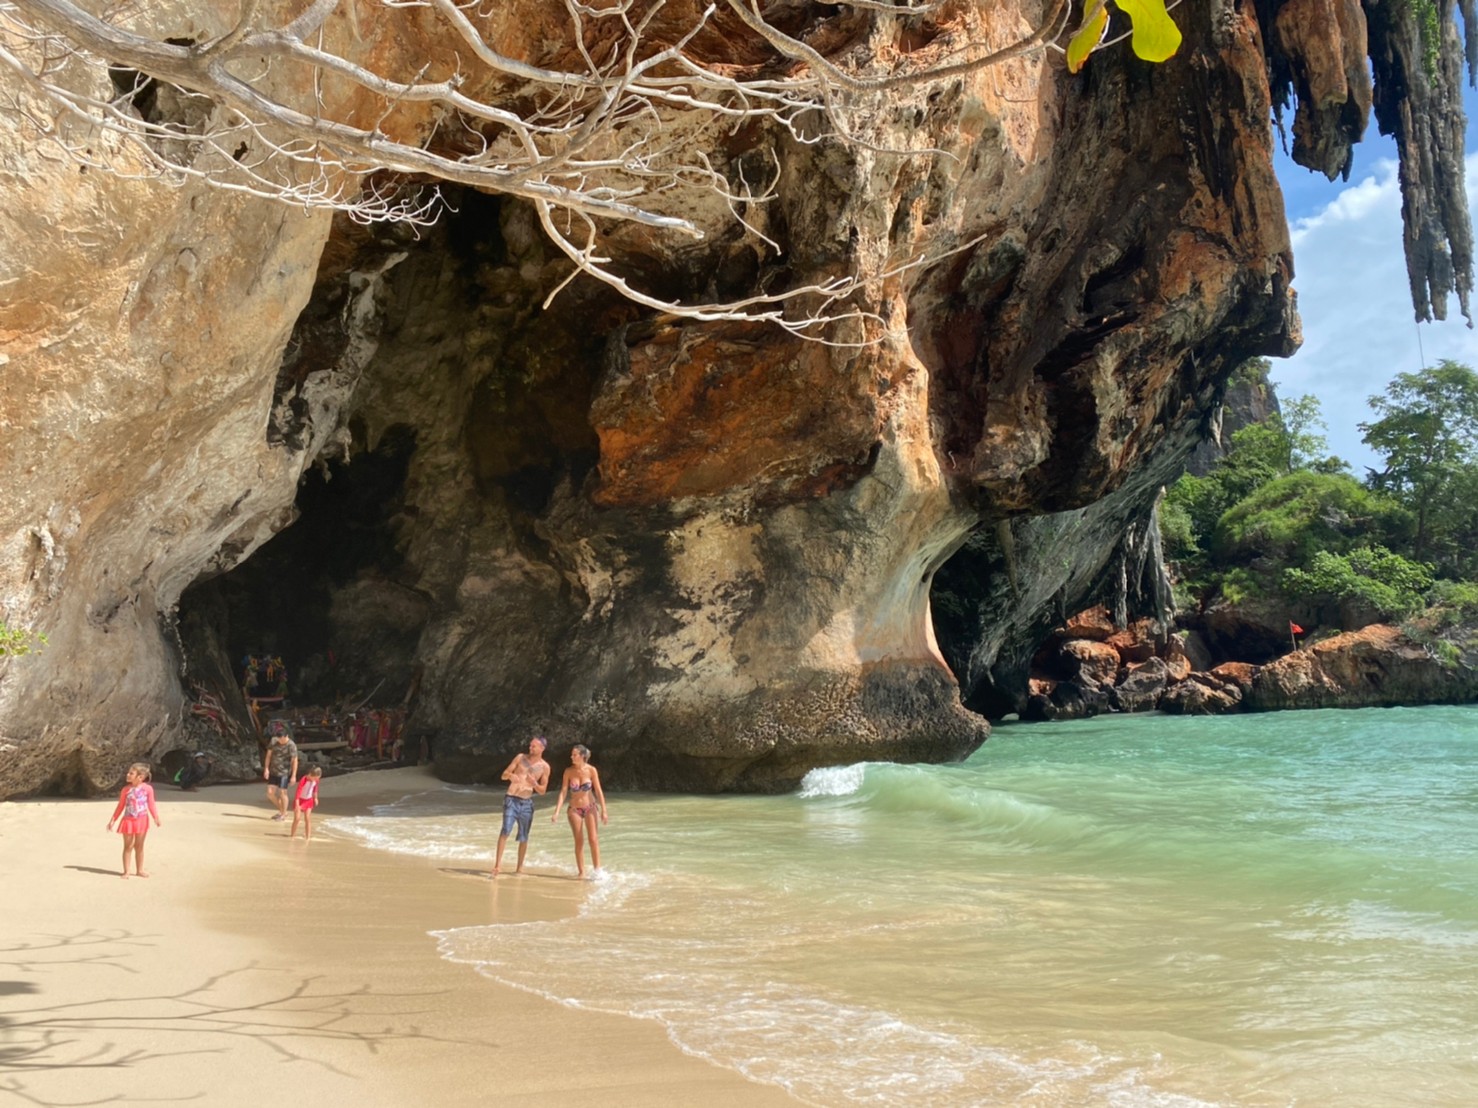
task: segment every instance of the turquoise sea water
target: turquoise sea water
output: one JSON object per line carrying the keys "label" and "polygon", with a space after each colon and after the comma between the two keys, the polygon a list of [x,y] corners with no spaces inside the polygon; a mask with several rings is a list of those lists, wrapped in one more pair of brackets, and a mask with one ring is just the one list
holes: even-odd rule
{"label": "turquoise sea water", "polygon": [[[459,928],[429,935],[427,949],[491,977],[572,1005],[661,1021],[678,1046],[821,1105],[1468,1105],[1478,1096],[1478,706],[1198,718],[1131,716],[1061,724],[1005,725],[965,764],[927,767],[872,764],[818,771],[792,796],[703,798],[614,795],[602,844],[607,873],[583,887],[575,916],[562,922]],[[328,827],[372,846],[464,862],[489,859],[501,800],[494,791],[443,788]],[[572,869],[568,830],[540,812],[529,865],[553,873]]]}

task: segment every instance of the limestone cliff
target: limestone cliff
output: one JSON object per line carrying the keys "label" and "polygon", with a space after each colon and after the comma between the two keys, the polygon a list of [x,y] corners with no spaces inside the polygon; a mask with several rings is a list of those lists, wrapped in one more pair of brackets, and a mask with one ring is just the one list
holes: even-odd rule
{"label": "limestone cliff", "polygon": [[[1271,110],[1294,89],[1296,154],[1337,171],[1364,125],[1366,16],[1389,29],[1389,5],[1213,2],[1176,8],[1186,42],[1172,62],[1154,67],[1110,48],[1074,77],[1046,50],[935,83],[901,84],[879,100],[862,136],[798,142],[759,120],[730,129],[673,122],[673,141],[698,142],[725,172],[771,158],[781,169],[760,238],[730,229],[681,248],[640,228],[616,236],[617,264],[669,298],[734,298],[861,274],[860,324],[822,345],[765,324],[673,318],[635,307],[604,286],[570,276],[524,201],[451,190],[451,211],[430,231],[364,227],[228,192],[120,179],[57,155],[12,111],[0,121],[0,472],[0,615],[51,638],[44,654],[0,663],[0,793],[107,787],[126,761],[178,742],[190,680],[232,699],[237,655],[258,648],[284,653],[309,693],[358,691],[396,701],[413,688],[412,729],[431,739],[441,774],[487,781],[530,730],[590,745],[611,783],[699,789],[783,789],[812,766],[871,758],[938,759],[961,756],[987,737],[936,644],[929,606],[933,576],[972,532],[1003,538],[982,667],[1019,650],[1064,594],[1131,577],[1137,557],[1114,561],[1127,518],[1143,510],[1202,434],[1231,368],[1252,354],[1287,354],[1297,342],[1286,222],[1271,164]],[[860,71],[949,56],[969,42],[1016,40],[1049,6],[1008,0],[902,17],[846,6],[776,3],[765,8],[816,51]],[[412,35],[364,3],[333,15],[327,34],[377,64],[442,54],[424,20]],[[1442,257],[1464,293],[1466,215],[1448,202],[1413,249],[1440,311]],[[195,43],[228,33],[236,4],[150,10],[159,37]],[[785,64],[736,25],[694,47],[781,72]],[[552,7],[533,0],[500,6],[498,17],[537,50]],[[0,68],[7,94],[27,104],[30,90]],[[1451,139],[1423,131],[1414,147]],[[1344,37],[1316,33],[1332,17]]]}

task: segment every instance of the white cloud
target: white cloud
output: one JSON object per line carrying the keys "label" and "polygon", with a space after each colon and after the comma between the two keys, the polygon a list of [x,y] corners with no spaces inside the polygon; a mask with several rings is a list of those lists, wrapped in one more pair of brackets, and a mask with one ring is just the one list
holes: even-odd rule
{"label": "white cloud", "polygon": [[[1343,190],[1326,206],[1292,225],[1298,307],[1303,322],[1304,346],[1292,359],[1274,362],[1272,375],[1283,398],[1310,393],[1321,401],[1331,451],[1353,463],[1358,476],[1378,460],[1361,442],[1357,424],[1372,417],[1366,398],[1381,391],[1398,372],[1414,372],[1445,357],[1478,367],[1478,332],[1467,328],[1454,297],[1448,305],[1449,321],[1416,325],[1403,253],[1399,189],[1394,161],[1375,162],[1370,175]],[[1474,188],[1478,154],[1465,160],[1470,206],[1478,206]]]}
{"label": "white cloud", "polygon": [[1342,189],[1334,200],[1327,204],[1316,214],[1294,221],[1291,228],[1293,245],[1296,251],[1305,238],[1340,225],[1359,224],[1387,209],[1394,203],[1399,207],[1398,163],[1391,159],[1381,159],[1372,166],[1372,174],[1356,184]]}

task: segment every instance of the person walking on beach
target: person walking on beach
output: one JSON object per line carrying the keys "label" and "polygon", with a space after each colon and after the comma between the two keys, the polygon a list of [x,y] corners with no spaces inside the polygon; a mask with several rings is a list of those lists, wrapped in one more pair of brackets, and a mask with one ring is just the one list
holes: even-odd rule
{"label": "person walking on beach", "polygon": [[107,825],[108,832],[112,831],[116,822],[123,839],[122,860],[122,878],[129,877],[129,859],[131,853],[134,860],[134,874],[139,877],[150,876],[144,869],[144,845],[151,817],[156,827],[162,826],[155,803],[154,791],[151,784],[151,767],[146,763],[134,763],[126,773],[126,783],[120,791],[118,803]]}
{"label": "person walking on beach", "polygon": [[585,878],[584,855],[584,842],[588,836],[593,872],[600,869],[597,815],[600,823],[608,823],[607,808],[597,769],[589,763],[590,750],[582,745],[576,745],[571,752],[572,765],[564,771],[561,788],[551,822],[555,822],[567,796],[569,800],[568,820],[574,837],[574,846],[578,878]]}
{"label": "person walking on beach", "polygon": [[305,826],[305,840],[311,840],[311,814],[318,801],[318,788],[322,775],[322,768],[315,765],[300,779],[297,786],[294,804],[294,815],[289,837],[294,839],[300,816]]}
{"label": "person walking on beach", "polygon": [[538,735],[530,739],[528,753],[516,756],[500,776],[510,783],[504,801],[502,829],[497,841],[495,861],[491,874],[494,878],[500,874],[503,855],[508,837],[516,828],[518,845],[516,873],[522,873],[525,860],[534,807],[533,795],[546,793],[551,768],[543,757],[548,742]]}
{"label": "person walking on beach", "polygon": [[276,806],[278,813],[271,818],[278,821],[285,820],[288,804],[289,790],[296,785],[299,756],[298,749],[287,729],[287,725],[278,721],[274,721],[268,747],[264,754],[263,778],[267,783],[267,796],[270,802]]}

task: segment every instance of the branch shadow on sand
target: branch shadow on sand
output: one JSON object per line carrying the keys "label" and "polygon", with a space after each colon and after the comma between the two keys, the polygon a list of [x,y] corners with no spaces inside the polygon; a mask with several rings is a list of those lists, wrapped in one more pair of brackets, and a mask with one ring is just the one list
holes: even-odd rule
{"label": "branch shadow on sand", "polygon": [[[138,988],[139,970],[128,964],[129,955],[141,947],[154,947],[153,938],[120,931],[88,931],[0,945],[0,1042],[0,1101],[8,1094],[18,1102],[52,1108],[177,1100],[210,1103],[209,1089],[180,1096],[141,1096],[137,1082],[149,1078],[128,1072],[149,1063],[201,1054],[228,1055],[250,1042],[266,1052],[263,1062],[303,1062],[349,1078],[356,1075],[315,1054],[316,1044],[344,1044],[372,1055],[393,1041],[435,1042],[488,1049],[493,1043],[427,1034],[412,1021],[430,1009],[416,1005],[436,992],[399,993],[375,990],[368,984],[348,990],[325,989],[319,976],[289,977],[254,962],[202,977],[177,990],[152,991]],[[85,1000],[45,1004],[35,1002],[45,991],[45,973],[80,966],[96,973],[96,995]],[[63,1100],[48,1075],[72,1075],[100,1070],[117,1072],[118,1093],[87,1100],[76,1099],[76,1080]],[[133,976],[125,981],[105,973],[109,969]],[[253,974],[268,974],[266,986],[251,980]],[[14,980],[23,975],[36,975],[40,981]]]}

